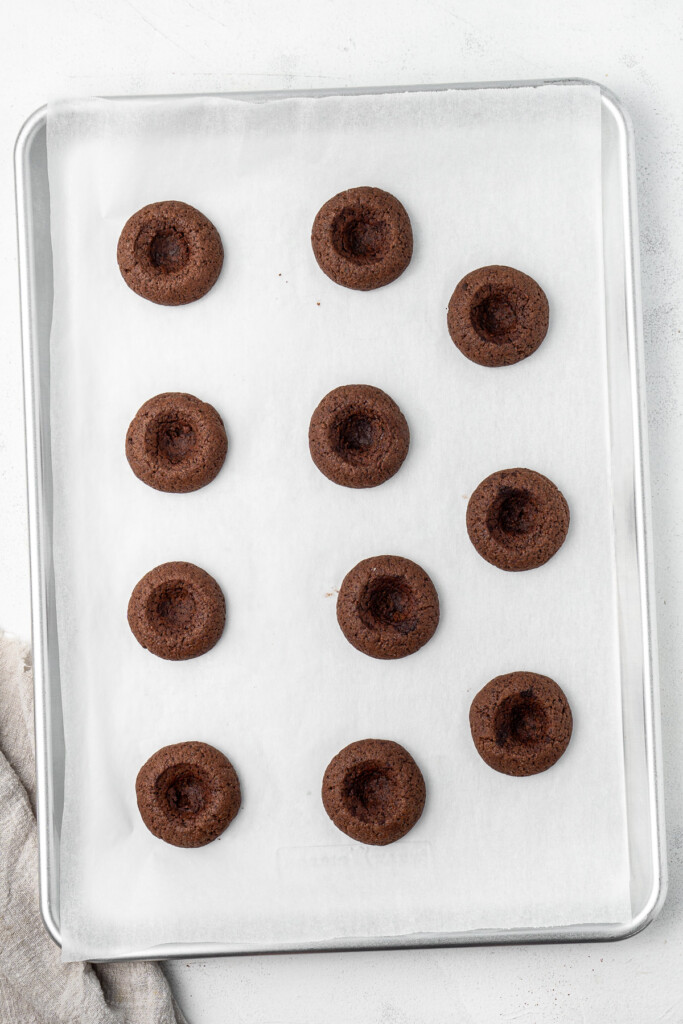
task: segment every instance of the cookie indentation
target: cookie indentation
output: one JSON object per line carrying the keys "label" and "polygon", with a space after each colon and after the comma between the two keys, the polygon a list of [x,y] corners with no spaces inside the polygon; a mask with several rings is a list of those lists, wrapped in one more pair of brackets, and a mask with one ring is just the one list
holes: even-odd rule
{"label": "cookie indentation", "polygon": [[573,731],[573,718],[566,695],[556,682],[548,677],[531,672],[521,671],[498,676],[481,689],[472,702],[470,709],[470,727],[475,746],[482,759],[495,771],[514,776],[526,776],[545,771],[557,762],[568,746]]}
{"label": "cookie indentation", "polygon": [[499,703],[495,716],[494,727],[497,745],[501,747],[515,747],[532,746],[539,743],[547,730],[547,715],[540,701],[536,698],[532,689],[528,689],[510,695]]}
{"label": "cookie indentation", "polygon": [[157,656],[167,660],[185,660],[203,655],[214,646],[222,634],[225,623],[226,613],[224,596],[217,582],[205,571],[193,564],[184,562],[169,562],[158,566],[143,577],[133,590],[128,607],[128,620],[131,630],[141,646]]}
{"label": "cookie indentation", "polygon": [[545,293],[531,277],[513,268],[495,265],[480,268],[466,275],[457,285],[449,302],[447,319],[448,329],[453,342],[471,361],[490,367],[510,365],[528,357],[537,349],[546,336],[549,323],[549,306]]}
{"label": "cookie indentation", "polygon": [[359,615],[369,629],[391,627],[404,634],[413,631],[417,625],[417,607],[412,588],[404,577],[380,575],[372,578],[366,587],[359,603]]}
{"label": "cookie indentation", "polygon": [[395,787],[386,768],[374,761],[360,763],[351,767],[344,778],[343,797],[344,805],[350,816],[364,823],[375,822],[382,825],[386,822],[389,810],[394,800]]}
{"label": "cookie indentation", "polygon": [[203,846],[217,838],[227,828],[238,812],[241,804],[241,792],[238,776],[227,757],[211,745],[196,740],[164,746],[148,759],[138,773],[135,785],[138,809],[145,825],[154,836],[174,846],[190,848]]}
{"label": "cookie indentation", "polygon": [[177,416],[166,419],[161,419],[152,426],[150,430],[154,437],[159,458],[165,460],[172,465],[176,465],[184,460],[195,447],[197,439],[195,431],[192,425]]}
{"label": "cookie indentation", "polygon": [[361,414],[351,414],[341,420],[340,424],[333,424],[330,429],[331,436],[330,441],[337,454],[348,460],[361,456],[369,451],[376,445],[379,433],[377,420]]}
{"label": "cookie indentation", "polygon": [[148,400],[137,412],[128,429],[126,440],[126,457],[135,475],[146,484],[158,490],[173,493],[185,493],[199,489],[212,481],[221,469],[227,452],[227,438],[222,419],[214,407],[186,393],[165,393]]}
{"label": "cookie indentation", "polygon": [[472,307],[471,317],[474,328],[479,335],[495,343],[502,343],[517,328],[518,319],[515,310],[515,303],[514,296],[508,294],[494,293],[485,297],[476,305]]}
{"label": "cookie indentation", "polygon": [[487,527],[492,535],[502,544],[515,543],[516,539],[531,533],[538,527],[538,509],[533,497],[528,489],[502,486],[492,501],[487,514]]}
{"label": "cookie indentation", "polygon": [[197,815],[204,807],[208,798],[208,788],[207,779],[191,766],[186,764],[177,764],[166,769],[159,777],[157,785],[160,800],[166,802],[169,814],[187,818]]}
{"label": "cookie indentation", "polygon": [[371,845],[386,845],[403,837],[419,820],[425,803],[426,791],[423,777],[418,766],[407,750],[394,741],[370,739],[350,743],[334,757],[325,771],[322,788],[322,797],[324,808],[336,827],[353,839]]}
{"label": "cookie indentation", "polygon": [[344,208],[334,219],[332,226],[332,237],[334,248],[339,255],[360,265],[374,263],[383,258],[387,251],[390,241],[390,228],[385,220],[377,218],[369,209],[360,206],[356,208]]}
{"label": "cookie indentation", "polygon": [[364,186],[343,191],[324,204],[317,214],[312,228],[311,241],[316,261],[325,274],[337,284],[356,290],[371,290],[393,282],[407,267],[412,256],[413,238],[410,220],[403,206],[396,197],[378,188]]}
{"label": "cookie indentation", "polygon": [[439,603],[436,589],[424,569],[411,560],[398,556],[386,555],[362,560],[346,575],[341,586],[337,602],[337,617],[339,625],[347,640],[359,651],[373,657],[386,660],[404,657],[419,650],[434,635],[439,619]]}
{"label": "cookie indentation", "polygon": [[176,273],[187,265],[189,258],[189,247],[183,235],[172,226],[164,230],[157,231],[152,238],[149,246],[144,248],[138,244],[138,255],[141,260],[148,258],[150,263],[162,273]]}
{"label": "cookie indentation", "polygon": [[395,474],[402,464],[408,452],[410,437],[408,425],[398,405],[384,391],[369,385],[345,385],[335,389],[325,396],[314,411],[309,428],[309,448],[313,461],[321,472],[332,481],[344,486],[360,488],[377,486]]}
{"label": "cookie indentation", "polygon": [[192,587],[185,582],[181,580],[161,584],[152,591],[148,598],[146,612],[148,621],[152,629],[161,632],[173,633],[185,629],[191,625],[196,613],[196,603]]}
{"label": "cookie indentation", "polygon": [[516,468],[493,473],[478,485],[468,503],[466,519],[468,535],[479,554],[490,563],[506,571],[521,571],[539,567],[549,560],[561,547],[567,535],[570,519],[569,509],[566,500],[554,483],[540,473],[528,469]]}

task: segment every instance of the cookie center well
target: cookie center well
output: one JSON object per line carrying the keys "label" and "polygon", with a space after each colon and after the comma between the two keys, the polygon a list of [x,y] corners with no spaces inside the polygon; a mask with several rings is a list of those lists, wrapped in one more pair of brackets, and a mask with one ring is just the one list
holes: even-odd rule
{"label": "cookie center well", "polygon": [[191,626],[196,612],[196,603],[192,587],[183,581],[178,580],[161,584],[152,591],[147,602],[147,616],[154,629],[158,632],[175,634]]}
{"label": "cookie center well", "polygon": [[165,770],[160,776],[157,785],[157,789],[165,807],[170,816],[188,819],[193,817],[202,811],[209,798],[209,788],[201,773],[193,765],[173,765]]}
{"label": "cookie center well", "polygon": [[345,776],[343,797],[344,807],[353,818],[365,823],[384,824],[391,815],[396,789],[389,770],[379,762],[369,761],[352,767]]}
{"label": "cookie center well", "polygon": [[498,344],[506,342],[517,328],[518,320],[515,298],[511,292],[495,292],[483,298],[471,308],[471,319],[472,325],[477,334],[485,340]]}
{"label": "cookie center well", "polygon": [[411,632],[417,627],[417,606],[412,587],[400,576],[381,576],[370,581],[366,586],[360,601],[359,614],[365,625],[372,629],[391,627],[402,635]]}
{"label": "cookie center well", "polygon": [[195,447],[197,438],[193,425],[177,416],[169,416],[157,422],[156,427],[156,441],[157,455],[163,460],[173,465],[182,462]]}
{"label": "cookie center well", "polygon": [[516,747],[527,749],[543,742],[547,734],[548,724],[548,716],[541,702],[537,699],[532,690],[528,689],[504,698],[500,703],[495,713],[494,730],[497,745],[508,749]]}
{"label": "cookie center well", "polygon": [[505,544],[513,544],[529,534],[536,528],[538,519],[538,511],[536,502],[530,492],[523,488],[502,487],[490,507],[487,517],[487,528],[494,538]]}
{"label": "cookie center well", "polygon": [[332,244],[338,254],[356,264],[369,264],[377,262],[385,256],[390,240],[390,227],[383,218],[370,210],[351,208],[345,208],[337,215],[332,225]]}
{"label": "cookie center well", "polygon": [[150,265],[162,273],[176,273],[184,268],[189,260],[189,247],[183,233],[170,226],[159,230],[153,235],[149,244],[148,256]]}
{"label": "cookie center well", "polygon": [[377,443],[381,429],[377,419],[362,413],[352,413],[333,426],[331,439],[333,450],[346,461],[358,461],[371,452]]}

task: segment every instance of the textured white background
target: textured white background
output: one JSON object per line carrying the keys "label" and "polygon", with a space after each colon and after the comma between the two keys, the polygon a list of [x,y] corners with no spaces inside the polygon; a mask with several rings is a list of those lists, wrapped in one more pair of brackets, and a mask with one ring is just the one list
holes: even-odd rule
{"label": "textured white background", "polygon": [[3,372],[0,376],[0,481],[2,486],[0,623],[25,635],[29,629],[16,279],[10,149],[21,121],[47,98],[81,94],[426,82],[583,75],[608,84],[626,102],[636,122],[644,302],[662,685],[663,725],[671,881],[669,899],[659,920],[641,936],[617,945],[244,959],[173,965],[168,969],[192,1024],[232,1021],[259,1024],[457,1024],[600,1022],[631,1024],[683,1021],[683,804],[681,736],[683,721],[683,548],[681,463],[683,418],[683,208],[681,190],[683,160],[682,71],[683,14],[678,0],[574,0],[571,4],[533,0],[437,0],[414,4],[393,0],[273,4],[260,0],[238,3],[203,0],[122,0],[103,5],[98,0],[26,1],[4,7],[0,43],[0,212],[5,229],[0,259],[0,305],[3,315]]}

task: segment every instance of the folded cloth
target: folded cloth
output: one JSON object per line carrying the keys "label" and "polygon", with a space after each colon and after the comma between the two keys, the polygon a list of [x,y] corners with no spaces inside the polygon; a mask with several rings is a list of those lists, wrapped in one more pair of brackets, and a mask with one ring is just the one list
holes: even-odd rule
{"label": "folded cloth", "polygon": [[0,634],[0,1023],[5,1024],[150,1024],[187,1024],[175,1001],[159,964],[136,962],[103,964],[61,963],[58,948],[45,930],[39,913],[37,835],[35,812],[35,767],[32,676],[28,646],[6,635]]}

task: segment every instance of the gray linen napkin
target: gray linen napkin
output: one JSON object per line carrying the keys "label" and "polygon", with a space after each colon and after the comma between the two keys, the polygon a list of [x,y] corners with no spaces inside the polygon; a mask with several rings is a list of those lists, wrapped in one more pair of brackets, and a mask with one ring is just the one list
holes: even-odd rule
{"label": "gray linen napkin", "polygon": [[61,963],[59,950],[45,930],[40,916],[37,885],[37,835],[35,815],[35,773],[32,676],[28,646],[0,633],[0,1024],[183,1024],[187,1022],[174,1000],[162,969],[155,963],[133,962],[111,964]]}

